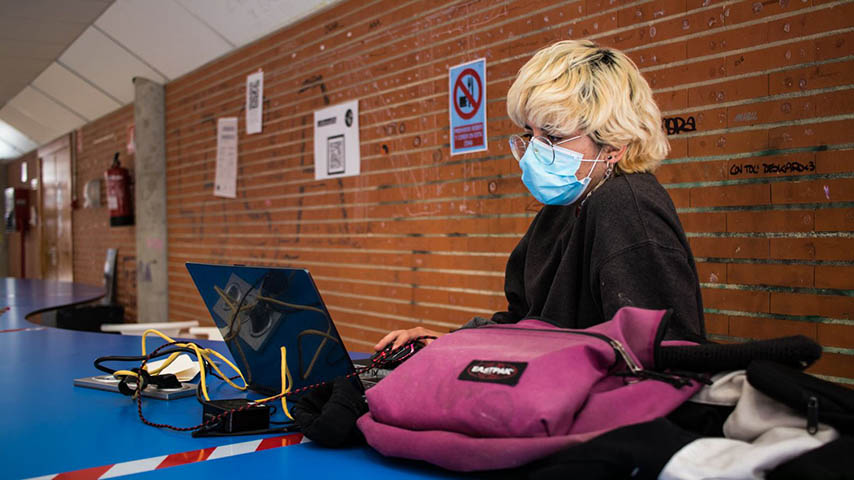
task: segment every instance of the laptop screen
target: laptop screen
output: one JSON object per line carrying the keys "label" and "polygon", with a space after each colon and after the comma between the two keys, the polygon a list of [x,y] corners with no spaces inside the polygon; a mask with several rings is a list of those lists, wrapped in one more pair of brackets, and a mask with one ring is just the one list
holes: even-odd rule
{"label": "laptop screen", "polygon": [[251,389],[269,395],[280,393],[282,380],[281,363],[281,346],[287,348],[287,365],[292,377],[293,390],[354,372],[353,364],[308,271],[303,269],[217,265],[186,263],[187,268],[216,325],[219,329],[237,365],[243,373]]}

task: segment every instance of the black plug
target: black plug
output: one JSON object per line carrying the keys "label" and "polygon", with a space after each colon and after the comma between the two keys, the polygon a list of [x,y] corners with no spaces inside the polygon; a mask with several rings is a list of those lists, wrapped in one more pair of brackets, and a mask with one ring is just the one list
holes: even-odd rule
{"label": "black plug", "polygon": [[[220,420],[207,428],[207,432],[236,433],[259,430],[265,430],[269,428],[270,414],[270,407],[267,405],[255,404],[251,401],[246,399],[220,399],[203,403],[203,423],[219,415],[225,414]],[[242,407],[246,407],[238,411],[231,411]]]}
{"label": "black plug", "polygon": [[182,388],[182,384],[174,374],[162,374],[156,375],[150,377],[149,381],[158,388],[167,389],[178,389]]}

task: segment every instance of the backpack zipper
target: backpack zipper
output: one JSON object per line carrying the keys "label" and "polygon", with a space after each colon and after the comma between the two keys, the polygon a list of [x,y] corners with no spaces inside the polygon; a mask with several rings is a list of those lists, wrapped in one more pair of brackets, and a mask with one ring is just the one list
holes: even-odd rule
{"label": "backpack zipper", "polygon": [[477,329],[494,329],[533,331],[538,332],[571,334],[587,336],[599,339],[609,344],[615,353],[615,366],[620,357],[624,362],[630,371],[625,376],[631,376],[640,379],[648,378],[663,381],[679,388],[690,384],[690,380],[678,374],[669,374],[645,369],[634,360],[619,341],[603,334],[592,332],[563,329],[550,330],[520,327],[515,327],[492,325],[485,325]]}

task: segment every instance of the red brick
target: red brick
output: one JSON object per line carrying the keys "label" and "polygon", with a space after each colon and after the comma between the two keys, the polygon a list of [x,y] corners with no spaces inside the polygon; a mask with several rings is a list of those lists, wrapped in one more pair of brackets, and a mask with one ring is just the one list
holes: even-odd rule
{"label": "red brick", "polygon": [[819,323],[817,326],[817,341],[823,345],[845,348],[854,348],[854,325],[831,324]]}
{"label": "red brick", "polygon": [[731,316],[730,319],[729,331],[731,336],[752,339],[768,339],[777,338],[785,336],[804,335],[815,340],[817,336],[817,331],[815,323],[765,318]]}
{"label": "red brick", "polygon": [[768,131],[768,143],[771,149],[784,149],[801,147],[843,144],[850,141],[850,133],[854,127],[854,120],[842,120],[830,122],[778,127]]}
{"label": "red brick", "polygon": [[854,356],[847,354],[831,353],[825,352],[819,360],[811,367],[806,371],[810,373],[837,377],[850,378],[854,377]]}
{"label": "red brick", "polygon": [[704,317],[707,333],[711,335],[729,335],[729,317],[724,315],[710,314],[705,314]]}
{"label": "red brick", "polygon": [[702,262],[697,262],[697,268],[699,281],[703,283],[717,283],[724,284],[728,283],[726,264],[722,263]]}
{"label": "red brick", "polygon": [[773,286],[782,286],[806,288],[813,287],[815,274],[813,266],[807,265],[752,264],[735,263],[727,265],[727,277],[730,284]]}
{"label": "red brick", "polygon": [[690,239],[691,247],[694,255],[700,257],[723,258],[750,258],[761,259],[768,258],[769,252],[769,239],[762,238],[742,237],[695,237]]}
{"label": "red brick", "polygon": [[644,48],[630,52],[629,56],[642,71],[646,68],[659,65],[666,65],[674,62],[686,60],[686,48],[683,42],[664,45],[657,45],[654,47]]}
{"label": "red brick", "polygon": [[[769,144],[769,133],[764,130],[752,130],[748,131],[718,133],[712,135],[691,137],[688,142],[688,154],[693,157],[696,156],[706,156],[732,154],[746,152],[762,151],[768,148]],[[774,148],[786,148],[781,145]]]}
{"label": "red brick", "polygon": [[[656,103],[663,112],[674,110],[680,110],[688,107],[688,92],[681,90],[670,90],[672,91],[660,92],[654,92],[654,98]],[[766,91],[767,89],[767,81],[766,83]]]}
{"label": "red brick", "polygon": [[815,286],[819,288],[839,289],[848,290],[854,290],[854,267],[848,266],[833,266],[819,265],[815,267]]}
{"label": "red brick", "polygon": [[726,60],[726,70],[729,75],[742,75],[748,73],[759,72],[779,67],[797,65],[814,61],[814,49],[812,40],[802,41],[728,56]]}
{"label": "red brick", "polygon": [[727,164],[723,161],[712,161],[708,162],[685,162],[666,164],[661,166],[656,172],[656,176],[662,184],[674,184],[690,182],[707,181],[719,181],[727,178]]}
{"label": "red brick", "polygon": [[812,231],[815,220],[813,211],[797,210],[788,210],[784,211],[759,211],[727,212],[727,232],[805,232]]}
{"label": "red brick", "polygon": [[735,50],[752,47],[766,43],[768,36],[767,25],[763,23],[756,25],[717,32],[704,36],[691,39],[687,41],[687,53],[690,58],[721,53],[731,50]]}
{"label": "red brick", "polygon": [[772,184],[771,196],[774,204],[799,203],[815,203],[848,202],[854,201],[854,179],[847,179],[800,181],[787,182]]}
{"label": "red brick", "polygon": [[727,77],[726,63],[724,59],[711,59],[694,63],[681,65],[664,69],[644,72],[644,76],[647,80],[653,89],[657,89],[664,88],[686,83],[691,83]]}
{"label": "red brick", "polygon": [[769,33],[768,42],[774,42],[801,37],[834,30],[850,28],[850,18],[854,18],[854,5],[848,3],[815,11],[807,12],[797,16],[773,21],[768,26]]}
{"label": "red brick", "polygon": [[769,309],[769,293],[761,291],[720,289],[710,288],[703,288],[702,293],[704,308],[710,308],[720,310],[767,313]]}
{"label": "red brick", "polygon": [[854,75],[854,61],[848,60],[847,61],[835,62],[771,73],[768,80],[769,92],[772,95],[810,90],[830,87],[847,84]]}
{"label": "red brick", "polygon": [[854,319],[854,297],[846,296],[805,294],[793,293],[780,293],[772,292],[770,300],[771,313],[790,315],[809,316],[822,316],[841,319]]}
{"label": "red brick", "polygon": [[833,151],[827,151],[817,152],[815,156],[816,166],[816,173],[823,174],[849,172],[852,167],[851,159],[854,154],[854,150],[837,150]]}
{"label": "red brick", "polygon": [[722,232],[726,231],[726,214],[718,212],[711,213],[705,212],[703,213],[680,213],[679,217],[685,231],[688,232]]}
{"label": "red brick", "polygon": [[618,14],[618,23],[621,27],[641,22],[649,21],[668,16],[685,12],[685,0],[667,0],[658,2],[643,4],[621,10]]}
{"label": "red brick", "polygon": [[740,185],[735,185],[715,187],[697,187],[691,189],[691,207],[717,206],[731,206],[760,205],[770,203],[771,198],[769,185],[765,184],[744,184]]}
{"label": "red brick", "polygon": [[668,192],[676,208],[685,208],[690,206],[690,193],[688,189],[669,188]]}
{"label": "red brick", "polygon": [[854,95],[849,91],[840,91],[811,97],[815,105],[815,111],[818,116],[830,116],[846,114],[854,110]]}
{"label": "red brick", "polygon": [[[754,125],[766,123],[789,121],[816,117],[816,107],[817,97],[802,97],[768,102],[756,103],[731,107],[727,109],[728,125],[732,127],[744,125]],[[842,100],[845,95],[835,94],[821,95],[834,100]]]}
{"label": "red brick", "polygon": [[771,257],[777,259],[829,260],[850,261],[854,260],[854,238],[771,238],[770,243]]}
{"label": "red brick", "polygon": [[683,158],[688,156],[688,149],[687,151],[688,142],[686,139],[680,138],[669,138],[670,150],[668,157],[669,159],[678,158]]}
{"label": "red brick", "polygon": [[688,98],[687,102],[690,107],[694,107],[763,97],[769,94],[769,75],[754,75],[746,78],[742,78],[734,80],[726,80],[711,84],[692,87],[688,89]]}
{"label": "red brick", "polygon": [[854,209],[848,208],[835,208],[833,209],[820,209],[815,211],[815,231],[850,231],[854,230]]}
{"label": "red brick", "polygon": [[814,42],[815,48],[815,55],[817,61],[840,58],[852,55],[854,52],[854,32],[839,34],[833,36],[816,39]]}

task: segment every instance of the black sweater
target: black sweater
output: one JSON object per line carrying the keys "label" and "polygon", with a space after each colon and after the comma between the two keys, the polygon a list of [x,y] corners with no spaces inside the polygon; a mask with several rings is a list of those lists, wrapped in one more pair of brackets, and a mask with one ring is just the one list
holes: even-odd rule
{"label": "black sweater", "polygon": [[692,253],[670,197],[651,173],[618,175],[605,183],[591,195],[576,217],[576,206],[544,206],[534,219],[523,237],[510,255],[506,268],[505,291],[509,303],[508,311],[495,313],[491,321],[499,323],[514,323],[526,317],[543,317],[560,326],[568,328],[586,328],[610,319],[621,306],[635,306],[653,309],[670,308],[673,312],[666,338],[705,337],[702,303],[698,277]]}

